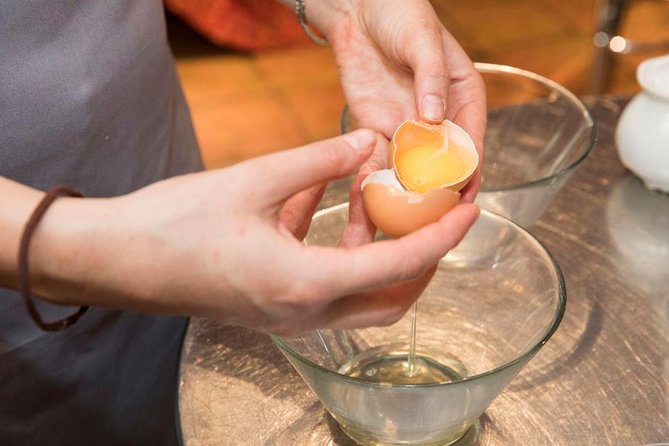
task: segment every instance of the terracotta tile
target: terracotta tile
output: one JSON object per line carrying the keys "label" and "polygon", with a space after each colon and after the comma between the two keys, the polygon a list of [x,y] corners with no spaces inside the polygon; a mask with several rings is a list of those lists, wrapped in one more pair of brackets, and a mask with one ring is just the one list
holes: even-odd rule
{"label": "terracotta tile", "polygon": [[598,16],[600,0],[579,0],[579,2],[559,0],[542,0],[541,3],[545,4],[547,9],[552,15],[561,19],[564,25],[577,30],[584,35],[589,37],[593,35]]}
{"label": "terracotta tile", "polygon": [[500,8],[508,5],[523,4],[534,4],[541,3],[534,0],[478,0],[474,2],[464,2],[456,0],[431,0],[430,2],[436,10],[441,11],[458,10],[463,9],[476,10],[496,8]]}
{"label": "terracotta tile", "polygon": [[268,85],[256,68],[253,56],[229,55],[220,54],[207,57],[192,58],[177,60],[177,68],[184,87],[186,96],[192,107],[207,106],[211,103],[215,103],[234,97],[268,91]]}
{"label": "terracotta tile", "polygon": [[287,114],[283,102],[270,95],[255,95],[228,101],[212,107],[197,107],[192,110],[193,120],[205,163],[208,168],[222,167],[248,158],[303,144],[308,140],[294,118]]}
{"label": "terracotta tile", "polygon": [[258,54],[256,64],[262,77],[274,87],[281,89],[299,88],[330,84],[338,81],[338,76],[331,47],[319,46],[315,44],[292,48],[265,52]]}
{"label": "terracotta tile", "polygon": [[520,1],[506,2],[460,2],[452,0],[448,3],[453,22],[463,26],[468,26],[477,30],[475,39],[480,47],[493,51],[503,52],[509,50],[508,45],[521,45],[536,46],[544,36],[550,36],[569,28],[569,24],[562,19],[558,19],[553,15],[546,13],[544,4],[539,5],[535,2]]}
{"label": "terracotta tile", "polygon": [[319,87],[315,87],[287,93],[285,99],[287,104],[293,111],[300,125],[304,130],[310,140],[314,141],[332,137],[338,135],[340,132],[339,122],[341,113],[345,104],[345,100],[339,84],[334,84],[329,86]]}
{"label": "terracotta tile", "polygon": [[584,94],[588,92],[591,51],[590,47],[577,39],[564,38],[558,42],[548,46],[526,50],[522,49],[491,55],[489,62],[500,63],[518,67],[531,71],[549,78],[561,84],[576,94]]}
{"label": "terracotta tile", "polygon": [[630,6],[624,17],[619,34],[627,38],[646,42],[669,41],[669,2],[663,1],[635,1],[630,3]]}
{"label": "terracotta tile", "polygon": [[640,91],[640,87],[636,81],[635,70],[636,72],[635,66],[622,66],[613,71],[610,78],[607,91],[616,94],[634,94]]}
{"label": "terracotta tile", "polygon": [[477,39],[478,30],[469,23],[462,23],[456,19],[455,15],[449,7],[449,2],[439,1],[433,1],[433,6],[439,18],[451,35],[453,35],[458,42],[473,60],[472,53],[480,51],[481,47],[480,43]]}

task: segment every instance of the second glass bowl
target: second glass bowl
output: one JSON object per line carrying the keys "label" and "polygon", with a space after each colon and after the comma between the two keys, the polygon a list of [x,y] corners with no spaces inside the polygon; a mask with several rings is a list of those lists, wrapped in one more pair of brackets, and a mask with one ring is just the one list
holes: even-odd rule
{"label": "second glass bowl", "polygon": [[[526,70],[508,66],[476,62],[476,67],[482,76],[486,87],[488,108],[482,183],[476,202],[483,208],[504,216],[526,228],[530,227],[542,213],[555,195],[592,150],[596,139],[596,129],[593,119],[584,104],[572,93],[556,82]],[[342,132],[347,132],[358,127],[355,121],[345,109],[341,121]]]}

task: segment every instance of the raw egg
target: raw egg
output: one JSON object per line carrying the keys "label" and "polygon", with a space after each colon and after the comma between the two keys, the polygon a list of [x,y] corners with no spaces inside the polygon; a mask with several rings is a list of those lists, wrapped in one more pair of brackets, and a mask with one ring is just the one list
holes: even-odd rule
{"label": "raw egg", "polygon": [[361,185],[366,212],[374,224],[384,233],[393,237],[400,237],[438,220],[459,202],[460,196],[459,192],[468,182],[478,166],[479,158],[474,143],[464,130],[450,121],[435,125],[409,120],[401,124],[395,132],[389,146],[389,169],[376,171],[368,176]]}

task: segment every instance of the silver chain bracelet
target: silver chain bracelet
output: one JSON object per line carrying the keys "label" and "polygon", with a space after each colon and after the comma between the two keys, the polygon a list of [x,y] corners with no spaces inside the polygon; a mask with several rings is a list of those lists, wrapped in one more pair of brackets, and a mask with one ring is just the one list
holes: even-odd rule
{"label": "silver chain bracelet", "polygon": [[306,16],[305,5],[305,0],[296,0],[295,9],[298,20],[300,25],[309,38],[315,43],[321,45],[328,45],[328,40],[316,34],[310,27],[307,22]]}

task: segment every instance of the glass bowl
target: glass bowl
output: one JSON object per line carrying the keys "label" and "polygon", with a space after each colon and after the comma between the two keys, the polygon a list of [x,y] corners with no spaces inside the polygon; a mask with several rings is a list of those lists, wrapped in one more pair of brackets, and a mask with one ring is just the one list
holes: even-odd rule
{"label": "glass bowl", "polygon": [[555,82],[529,71],[507,66],[483,63],[476,63],[486,85],[488,108],[482,183],[476,202],[482,207],[507,217],[524,227],[530,227],[542,213],[555,195],[592,150],[596,139],[596,129],[593,119],[584,104],[568,90]]}
{"label": "glass bowl", "polygon": [[[481,188],[476,200],[481,207],[502,215],[527,228],[531,227],[556,194],[591,151],[596,139],[596,130],[594,122],[586,107],[574,94],[555,82],[532,72],[509,66],[485,63],[475,63],[476,67],[481,74],[486,86],[488,107],[484,157]],[[341,132],[351,131],[358,126],[346,108],[341,117]]]}
{"label": "glass bowl", "polygon": [[[562,319],[566,301],[564,281],[559,267],[549,252],[528,232],[507,219],[483,210],[481,216],[460,244],[439,262],[436,274],[419,300],[416,329],[416,367],[418,379],[406,380],[411,315],[407,314],[397,323],[389,327],[351,330],[318,330],[292,337],[271,337],[347,435],[362,445],[446,445],[461,438],[514,377],[550,338]],[[342,204],[317,212],[305,243],[315,245],[335,246],[348,220],[348,205]]]}

